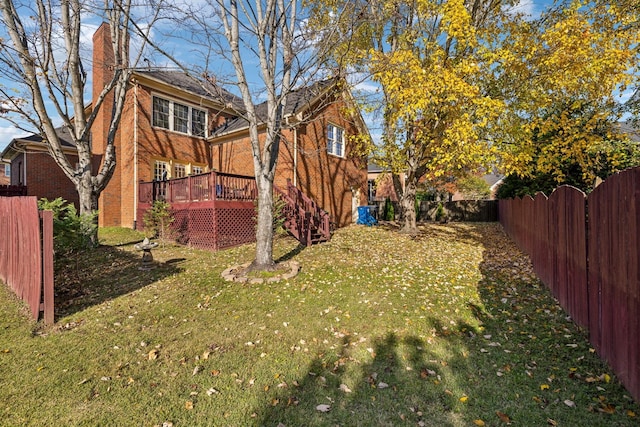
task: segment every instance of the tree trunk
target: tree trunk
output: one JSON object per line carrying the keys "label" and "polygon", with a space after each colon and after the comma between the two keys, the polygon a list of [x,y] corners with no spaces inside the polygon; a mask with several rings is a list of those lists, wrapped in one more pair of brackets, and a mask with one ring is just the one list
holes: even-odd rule
{"label": "tree trunk", "polygon": [[403,233],[414,235],[418,233],[416,218],[415,204],[417,189],[416,181],[412,179],[406,182],[405,188],[400,201],[401,214],[403,225],[400,231]]}
{"label": "tree trunk", "polygon": [[90,168],[81,177],[77,183],[76,186],[79,198],[79,215],[82,216],[91,217],[94,225],[91,229],[91,233],[87,236],[89,239],[92,246],[94,247],[98,245],[98,216],[97,216],[99,192],[94,191],[94,188],[92,184],[92,176]]}
{"label": "tree trunk", "polygon": [[273,258],[273,212],[272,208],[273,204],[273,180],[268,178],[263,174],[257,174],[258,196],[258,212],[256,238],[256,256],[251,266],[252,270],[266,270],[273,269],[275,264]]}

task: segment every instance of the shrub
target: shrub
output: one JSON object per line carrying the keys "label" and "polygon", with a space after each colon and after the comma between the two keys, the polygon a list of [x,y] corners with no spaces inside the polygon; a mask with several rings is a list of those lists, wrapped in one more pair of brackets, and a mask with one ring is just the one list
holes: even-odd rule
{"label": "shrub", "polygon": [[164,240],[169,238],[169,229],[175,218],[174,217],[169,203],[163,200],[155,200],[150,209],[145,212],[143,219],[145,229],[145,233],[148,237],[157,238]]}
{"label": "shrub", "polygon": [[94,245],[91,238],[95,233],[97,226],[97,217],[98,213],[79,215],[74,205],[61,198],[50,200],[43,198],[38,201],[38,208],[41,210],[51,210],[53,214],[54,242],[54,249],[57,254],[63,254],[92,248],[96,245]]}
{"label": "shrub", "polygon": [[[273,197],[272,211],[273,219],[273,231],[275,235],[285,234],[287,231],[284,226],[286,220],[285,209],[287,203],[285,199],[280,195],[274,192]],[[257,229],[258,206],[257,198],[254,202],[255,215],[254,217],[256,221],[256,227]]]}
{"label": "shrub", "polygon": [[438,206],[436,211],[435,220],[438,221],[445,219],[445,214],[444,205],[443,207],[442,203],[438,203]]}
{"label": "shrub", "polygon": [[387,221],[391,221],[395,220],[395,215],[393,203],[391,202],[390,198],[387,197],[385,200],[384,210],[383,215],[383,219]]}

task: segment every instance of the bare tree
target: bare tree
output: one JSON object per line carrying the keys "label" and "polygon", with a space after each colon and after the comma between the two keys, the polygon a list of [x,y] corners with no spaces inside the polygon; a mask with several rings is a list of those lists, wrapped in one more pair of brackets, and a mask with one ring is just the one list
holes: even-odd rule
{"label": "bare tree", "polygon": [[[322,49],[312,35],[306,33],[299,3],[294,0],[206,0],[206,7],[201,2],[194,8],[188,4],[179,6],[173,17],[188,29],[189,45],[202,61],[199,67],[177,58],[175,53],[167,51],[156,45],[154,47],[168,57],[185,72],[192,74],[216,75],[216,85],[231,85],[237,87],[242,99],[242,106],[230,105],[238,116],[244,118],[248,125],[255,175],[258,191],[257,239],[256,257],[250,268],[257,270],[273,269],[274,265],[273,254],[273,186],[283,130],[287,125],[284,115],[290,95],[303,83],[316,79],[321,65],[318,60],[322,55],[310,55],[311,50]],[[220,75],[219,70],[225,70],[219,65],[221,59],[232,66],[235,75]],[[256,74],[260,81],[256,86]]]}
{"label": "bare tree", "polygon": [[[0,96],[5,114],[1,117],[26,130],[37,130],[43,138],[52,157],[76,187],[79,197],[80,215],[94,215],[98,206],[98,198],[113,174],[116,163],[114,141],[121,117],[128,80],[131,73],[128,34],[130,24],[131,0],[110,2],[106,0],[102,8],[79,0],[62,0],[58,1],[34,0],[23,3],[18,0],[0,0],[3,31],[0,40],[0,77],[16,87],[0,86]],[[109,22],[114,55],[114,71],[111,79],[92,102],[91,110],[86,108],[85,101],[86,69],[82,60],[81,32],[83,21],[91,11],[101,11]],[[111,120],[101,166],[94,172],[90,139],[92,127],[100,109],[111,109]],[[70,135],[77,153],[77,166],[65,154],[55,126],[60,120]],[[97,227],[90,239],[97,244]],[[16,95],[14,90],[22,90],[21,95]]]}

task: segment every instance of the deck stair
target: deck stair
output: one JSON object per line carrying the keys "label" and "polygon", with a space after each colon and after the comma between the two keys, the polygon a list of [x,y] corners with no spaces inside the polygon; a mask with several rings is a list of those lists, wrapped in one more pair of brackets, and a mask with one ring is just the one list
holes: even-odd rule
{"label": "deck stair", "polygon": [[282,189],[274,185],[274,194],[280,197],[285,203],[283,210],[283,214],[285,218],[284,226],[290,234],[304,245],[309,246],[313,244],[330,240],[331,236],[329,214],[318,206],[316,202],[304,194],[301,190],[296,187],[288,179],[286,188]]}

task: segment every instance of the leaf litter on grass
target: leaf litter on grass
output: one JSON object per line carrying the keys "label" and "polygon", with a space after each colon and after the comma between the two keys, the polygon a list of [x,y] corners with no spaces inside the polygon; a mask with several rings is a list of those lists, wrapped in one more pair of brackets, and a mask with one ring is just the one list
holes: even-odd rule
{"label": "leaf litter on grass", "polygon": [[[168,419],[175,425],[491,425],[547,425],[551,419],[558,425],[637,425],[638,407],[592,351],[583,332],[574,326],[536,278],[526,257],[507,239],[498,224],[454,224],[421,226],[421,234],[414,238],[384,227],[348,227],[337,231],[330,242],[299,250],[292,238],[275,241],[275,257],[287,257],[290,252],[303,268],[296,278],[277,284],[252,285],[223,282],[219,272],[232,265],[250,261],[254,244],[215,253],[171,245],[153,253],[160,271],[138,278],[111,273],[121,291],[75,310],[59,322],[78,325],[60,333],[49,332],[36,341],[40,353],[47,354],[46,369],[36,371],[44,362],[22,360],[34,344],[10,330],[0,331],[0,347],[12,350],[1,355],[0,373],[25,372],[24,385],[15,382],[0,391],[0,398],[20,395],[26,408],[48,400],[40,393],[38,403],[21,388],[33,382],[44,389],[56,389],[58,371],[70,376],[69,389],[59,389],[57,406],[89,408],[81,411],[67,411],[61,420],[69,424],[159,424]],[[12,407],[2,413],[9,424],[25,419],[36,425],[60,418],[54,409],[35,414]],[[100,259],[93,260],[97,267],[85,272],[87,283],[100,280]],[[61,348],[82,349],[82,358],[54,357],[64,354]],[[176,270],[165,269],[165,260],[184,259]],[[109,377],[95,385],[83,379]],[[125,245],[117,249],[126,253],[134,249]],[[98,412],[99,407],[110,407],[110,411]],[[92,396],[82,403],[79,396]]]}

